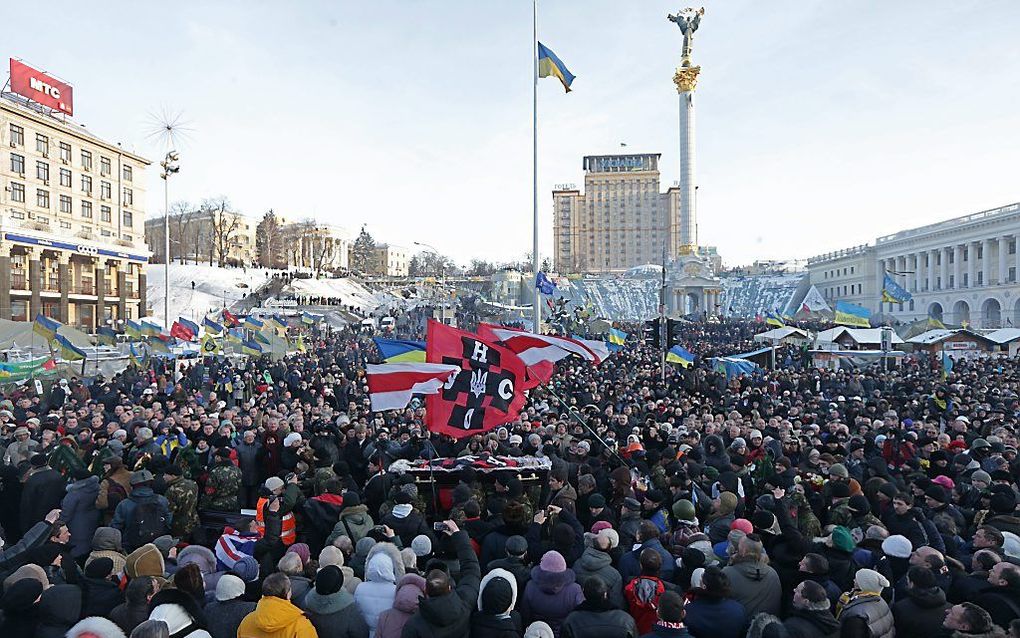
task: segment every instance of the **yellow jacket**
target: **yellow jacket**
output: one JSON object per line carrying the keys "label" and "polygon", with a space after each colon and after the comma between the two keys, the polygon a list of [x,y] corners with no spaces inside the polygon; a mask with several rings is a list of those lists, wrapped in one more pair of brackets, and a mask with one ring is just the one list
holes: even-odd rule
{"label": "yellow jacket", "polygon": [[238,627],[237,638],[317,638],[317,633],[312,624],[300,609],[287,600],[269,596],[264,596],[259,601],[255,610],[247,615]]}

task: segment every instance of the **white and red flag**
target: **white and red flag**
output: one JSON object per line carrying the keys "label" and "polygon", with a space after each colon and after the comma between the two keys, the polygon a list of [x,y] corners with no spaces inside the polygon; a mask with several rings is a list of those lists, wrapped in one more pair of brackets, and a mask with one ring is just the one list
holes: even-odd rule
{"label": "white and red flag", "polygon": [[[606,357],[593,346],[593,342],[561,336],[545,335],[489,324],[481,323],[478,327],[478,334],[485,338],[501,342],[509,349],[517,354],[526,365],[531,366],[543,361],[553,363],[573,354],[597,365]],[[607,347],[603,352],[608,353]]]}
{"label": "white and red flag", "polygon": [[412,362],[384,364],[367,364],[366,369],[372,411],[379,411],[399,409],[406,407],[414,394],[426,395],[437,394],[451,377],[461,371],[460,366],[447,364]]}

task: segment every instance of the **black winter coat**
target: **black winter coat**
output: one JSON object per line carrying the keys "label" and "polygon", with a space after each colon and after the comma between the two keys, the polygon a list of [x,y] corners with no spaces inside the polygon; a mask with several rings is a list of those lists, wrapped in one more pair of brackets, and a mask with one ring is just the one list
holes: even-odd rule
{"label": "black winter coat", "polygon": [[910,588],[905,590],[905,596],[896,602],[892,607],[895,623],[897,638],[929,638],[939,635],[943,630],[943,623],[945,619],[946,611],[951,605],[946,601],[946,596],[944,591],[936,587],[932,589],[918,590]]}
{"label": "black winter coat", "polygon": [[567,615],[560,628],[560,638],[638,638],[636,623],[631,615],[621,610],[612,608],[608,603],[598,603],[591,601],[585,601],[576,607],[574,611]]}
{"label": "black winter coat", "polygon": [[25,483],[21,494],[21,511],[20,524],[22,529],[26,529],[42,520],[49,511],[59,508],[65,494],[66,481],[56,470],[47,467],[31,475]]}
{"label": "black winter coat", "polygon": [[840,625],[830,610],[809,610],[793,609],[783,624],[791,638],[837,638],[840,634]]}
{"label": "black winter coat", "polygon": [[473,550],[467,532],[459,531],[450,538],[454,545],[461,568],[461,573],[455,590],[445,595],[421,599],[418,610],[405,625],[402,634],[402,638],[462,638],[469,635],[471,614],[477,603],[481,575],[478,560]]}
{"label": "black winter coat", "polygon": [[124,602],[123,593],[115,582],[108,579],[82,577],[81,581],[82,595],[82,617],[95,616],[108,617],[114,608]]}
{"label": "black winter coat", "polygon": [[511,611],[508,617],[498,617],[493,615],[480,613],[476,611],[471,620],[471,629],[470,638],[521,638],[524,630],[522,618],[517,611]]}

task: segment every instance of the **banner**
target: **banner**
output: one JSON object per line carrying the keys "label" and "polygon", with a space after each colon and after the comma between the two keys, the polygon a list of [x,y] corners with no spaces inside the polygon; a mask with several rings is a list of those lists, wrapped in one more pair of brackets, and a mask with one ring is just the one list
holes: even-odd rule
{"label": "banner", "polygon": [[439,394],[426,396],[426,416],[428,429],[457,439],[485,432],[516,419],[525,402],[524,388],[527,374],[525,365],[518,356],[508,349],[493,342],[485,340],[478,335],[446,326],[431,319],[428,324],[426,342],[428,362],[459,366],[461,370],[445,384]]}
{"label": "banner", "polygon": [[814,286],[811,286],[802,303],[801,310],[807,312],[828,312],[831,310],[820,291]]}
{"label": "banner", "polygon": [[73,90],[71,86],[12,58],[10,58],[10,86],[12,91],[37,103],[73,116]]}
{"label": "banner", "polygon": [[849,326],[866,328],[870,327],[870,311],[862,306],[843,301],[837,301],[835,309],[835,323]]}

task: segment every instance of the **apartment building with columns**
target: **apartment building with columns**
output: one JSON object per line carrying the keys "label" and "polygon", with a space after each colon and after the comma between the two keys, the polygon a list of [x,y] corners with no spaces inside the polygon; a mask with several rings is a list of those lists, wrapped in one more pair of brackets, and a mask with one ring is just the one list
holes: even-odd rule
{"label": "apartment building with columns", "polygon": [[[840,300],[856,303],[900,321],[910,321],[931,317],[953,325],[967,324],[975,328],[994,328],[1020,325],[1020,253],[1017,249],[1020,236],[1020,202],[876,238],[875,244],[817,256],[807,260],[811,281],[823,294],[831,305]],[[908,303],[881,302],[884,278],[887,273],[913,295]]]}
{"label": "apartment building with columns", "polygon": [[146,169],[150,161],[90,133],[84,126],[14,94],[1,93],[0,102],[0,192],[0,282],[0,318],[27,321],[40,314],[89,331],[101,325],[120,327],[123,321],[146,315],[145,263],[150,259],[144,236]]}

